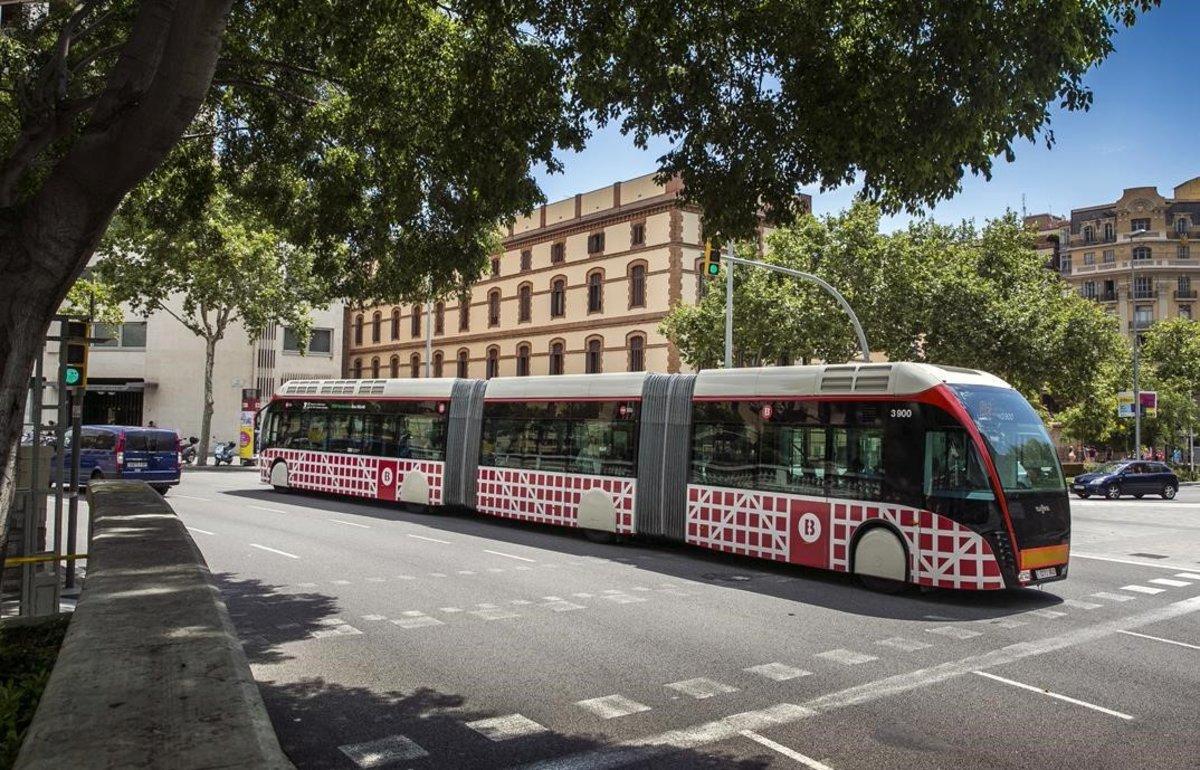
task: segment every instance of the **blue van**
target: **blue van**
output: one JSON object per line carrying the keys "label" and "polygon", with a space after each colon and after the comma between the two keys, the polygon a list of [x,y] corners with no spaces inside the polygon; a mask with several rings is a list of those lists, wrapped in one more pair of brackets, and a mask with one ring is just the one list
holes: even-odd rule
{"label": "blue van", "polygon": [[[82,427],[80,441],[80,479],[84,484],[93,479],[115,478],[145,481],[158,492],[165,495],[170,487],[180,482],[181,461],[179,436],[171,430],[130,426],[88,425]],[[69,476],[70,453],[63,458],[64,475]]]}

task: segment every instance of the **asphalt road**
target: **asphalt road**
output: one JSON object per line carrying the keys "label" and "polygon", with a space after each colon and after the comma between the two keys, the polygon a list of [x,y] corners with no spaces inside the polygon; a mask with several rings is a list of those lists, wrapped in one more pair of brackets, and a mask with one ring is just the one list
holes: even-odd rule
{"label": "asphalt road", "polygon": [[931,592],[889,597],[868,592],[844,576],[767,564],[671,545],[597,545],[569,532],[478,517],[426,515],[334,498],[279,494],[257,483],[255,474],[190,472],[169,497],[217,575],[284,749],[299,767],[805,767],[1200,767],[1200,487],[1187,487],[1176,500],[1075,501],[1071,578],[1039,590],[989,594]]}

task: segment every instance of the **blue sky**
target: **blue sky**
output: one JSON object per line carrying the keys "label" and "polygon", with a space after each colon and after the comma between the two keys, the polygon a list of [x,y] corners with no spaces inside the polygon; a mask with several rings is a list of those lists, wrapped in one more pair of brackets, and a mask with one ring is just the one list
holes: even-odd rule
{"label": "blue sky", "polygon": [[[1066,215],[1073,208],[1115,200],[1126,187],[1154,185],[1166,196],[1174,185],[1200,174],[1200,42],[1200,0],[1163,0],[1162,6],[1141,17],[1133,27],[1119,31],[1114,41],[1115,51],[1084,79],[1095,95],[1092,109],[1084,114],[1052,110],[1052,125],[1057,143],[1048,151],[1042,142],[1017,144],[1014,163],[997,160],[991,181],[967,176],[961,192],[928,213],[938,221],[981,220],[1002,213],[1007,207],[1020,212],[1023,193],[1028,213],[1050,211]],[[557,200],[652,171],[667,142],[657,142],[644,152],[634,147],[632,140],[611,127],[597,133],[583,152],[564,156],[565,174],[539,174],[539,181],[549,200]],[[816,214],[834,213],[848,206],[856,190],[849,186],[825,193],[810,188]],[[883,223],[888,230],[904,226],[911,218],[901,214]]]}

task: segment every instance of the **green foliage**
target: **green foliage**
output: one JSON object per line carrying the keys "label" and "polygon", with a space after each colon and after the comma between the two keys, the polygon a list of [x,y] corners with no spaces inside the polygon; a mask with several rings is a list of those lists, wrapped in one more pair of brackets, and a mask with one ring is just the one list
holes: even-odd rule
{"label": "green foliage", "polygon": [[[1006,379],[1036,405],[1071,417],[1073,428],[1100,436],[1115,429],[1115,395],[1129,354],[1115,321],[1094,304],[1069,291],[1032,248],[1032,238],[1011,213],[978,229],[968,223],[952,228],[924,221],[891,236],[879,233],[880,209],[860,202],[841,215],[819,219],[808,217],[769,235],[766,260],[818,275],[842,292],[861,319],[873,351],[883,352],[892,360],[920,360],[986,370]],[[742,364],[849,360],[857,349],[850,324],[836,302],[816,286],[762,270],[735,267],[735,349]],[[716,280],[698,307],[677,306],[661,327],[690,365],[701,368],[719,365],[723,353],[724,283]]]}
{"label": "green foliage", "polygon": [[[1086,110],[1092,98],[1081,76],[1111,51],[1113,33],[1157,0],[1096,0],[1047,4],[1028,0],[878,0],[870,3],[821,0],[738,4],[700,0],[682,5],[662,0],[540,0],[502,4],[489,0],[299,0],[271,3],[233,0],[215,76],[193,125],[147,186],[171,193],[156,202],[154,225],[169,230],[220,185],[287,241],[311,254],[330,294],[369,302],[421,298],[470,283],[485,265],[497,225],[542,201],[532,170],[561,168],[556,152],[581,148],[594,126],[615,122],[641,146],[655,134],[674,141],[658,167],[663,177],[683,175],[686,196],[704,207],[709,229],[733,236],[750,234],[763,210],[772,220],[791,221],[800,186],[832,187],[861,179],[865,192],[888,210],[929,205],[958,191],[964,172],[989,176],[996,156],[1012,157],[1017,139],[1054,141],[1047,127],[1049,102]],[[76,144],[94,110],[117,115],[142,95],[135,86],[100,96],[115,75],[138,82],[156,62],[115,63],[144,3],[131,0],[50,3],[45,17],[20,7],[5,10],[5,34],[0,37],[0,207],[18,206],[36,192],[46,172]],[[212,171],[196,172],[197,160],[216,158]],[[126,205],[143,205],[152,199],[143,191]]]}
{"label": "green foliage", "polygon": [[70,619],[70,615],[60,615],[31,625],[11,626],[0,626],[0,767],[12,767],[47,683]]}
{"label": "green foliage", "polygon": [[1144,389],[1158,391],[1158,416],[1149,422],[1150,437],[1161,443],[1176,444],[1180,436],[1185,435],[1200,422],[1200,407],[1197,402],[1200,397],[1200,322],[1184,318],[1176,318],[1157,323],[1147,331],[1141,349],[1144,376],[1140,386]]}
{"label": "green foliage", "polygon": [[73,315],[90,315],[96,323],[119,324],[124,320],[121,308],[112,286],[92,277],[82,277],[73,284],[61,309],[63,313]]}

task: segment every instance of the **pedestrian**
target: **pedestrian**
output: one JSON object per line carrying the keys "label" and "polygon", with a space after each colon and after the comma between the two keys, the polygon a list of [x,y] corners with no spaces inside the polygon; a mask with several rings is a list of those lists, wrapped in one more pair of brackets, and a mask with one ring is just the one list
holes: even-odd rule
{"label": "pedestrian", "polygon": [[158,427],[153,419],[148,422],[147,428],[156,428]]}
{"label": "pedestrian", "polygon": [[1075,463],[1077,460],[1077,458],[1074,447],[1071,447],[1068,452],[1067,459],[1069,463]]}

